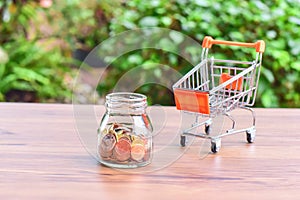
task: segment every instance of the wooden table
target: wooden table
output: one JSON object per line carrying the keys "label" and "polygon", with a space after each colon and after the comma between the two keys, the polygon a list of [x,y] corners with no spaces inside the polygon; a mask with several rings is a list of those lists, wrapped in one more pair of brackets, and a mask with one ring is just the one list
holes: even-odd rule
{"label": "wooden table", "polygon": [[[100,165],[83,146],[74,115],[74,107],[70,105],[0,103],[0,199],[98,199],[223,199],[300,199],[300,109],[255,109],[257,116],[257,136],[254,144],[246,144],[244,134],[239,134],[223,138],[221,151],[217,154],[204,154],[207,144],[200,139],[195,139],[195,143],[185,149],[176,144],[170,148],[170,155],[175,152],[180,153],[179,157],[169,164],[163,163],[163,157],[160,157],[150,164],[145,172],[137,170],[125,171],[113,169]],[[160,107],[154,111],[152,117],[162,108],[165,118],[164,126],[161,131],[162,138],[171,136],[178,132],[178,126],[181,115],[174,107]],[[235,112],[236,117],[241,125],[246,124],[248,118],[246,112]],[[97,106],[95,121],[105,112],[103,106]],[[202,148],[202,154],[198,151]]]}

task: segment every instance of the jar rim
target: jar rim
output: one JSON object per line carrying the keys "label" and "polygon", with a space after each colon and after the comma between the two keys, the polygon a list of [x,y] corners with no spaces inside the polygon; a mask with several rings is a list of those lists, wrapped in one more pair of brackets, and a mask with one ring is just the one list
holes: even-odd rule
{"label": "jar rim", "polygon": [[107,95],[106,96],[106,100],[114,100],[121,101],[119,100],[123,101],[125,100],[129,102],[144,101],[148,98],[144,95],[139,93],[125,92],[113,92],[115,93],[111,93]]}
{"label": "jar rim", "polygon": [[106,101],[105,105],[109,112],[127,112],[125,113],[132,112],[138,112],[143,111],[144,113],[146,106],[147,108],[147,98],[145,95],[137,93],[125,92],[114,92],[116,93],[111,93],[106,96]]}

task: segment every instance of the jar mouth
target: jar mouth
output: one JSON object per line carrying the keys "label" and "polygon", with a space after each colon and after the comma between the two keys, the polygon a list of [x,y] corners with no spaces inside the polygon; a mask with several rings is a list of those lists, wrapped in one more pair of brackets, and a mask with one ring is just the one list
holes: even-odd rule
{"label": "jar mouth", "polygon": [[126,107],[130,109],[143,109],[147,107],[147,98],[145,95],[137,93],[123,92],[114,92],[116,93],[111,93],[106,96],[106,104],[107,108],[117,109],[126,108]]}
{"label": "jar mouth", "polygon": [[119,101],[134,102],[143,101],[144,101],[148,98],[145,95],[137,93],[123,92],[114,92],[116,93],[111,93],[106,96],[106,100]]}

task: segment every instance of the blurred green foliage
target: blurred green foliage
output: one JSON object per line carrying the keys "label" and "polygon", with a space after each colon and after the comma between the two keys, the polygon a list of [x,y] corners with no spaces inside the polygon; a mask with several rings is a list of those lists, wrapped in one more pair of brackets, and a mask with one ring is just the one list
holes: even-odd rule
{"label": "blurred green foliage", "polygon": [[[294,0],[255,0],[251,1],[243,0],[214,1],[206,0],[129,0],[125,1],[115,0],[92,0],[88,2],[80,0],[53,1],[52,7],[46,8],[41,7],[38,1],[23,1],[5,0],[0,2],[0,100],[6,100],[6,94],[11,90],[26,90],[33,91],[38,97],[37,101],[45,101],[52,100],[62,102],[69,102],[71,94],[71,87],[67,86],[65,78],[71,74],[70,59],[74,50],[79,49],[89,51],[103,41],[127,30],[135,30],[139,28],[160,27],[175,30],[192,38],[201,45],[204,36],[209,35],[216,39],[246,42],[253,42],[261,39],[266,42],[266,50],[263,56],[263,67],[257,97],[256,106],[269,107],[300,107],[300,0]],[[100,95],[104,95],[112,91],[119,79],[128,71],[138,66],[144,66],[145,71],[152,71],[156,78],[167,79],[161,76],[165,73],[160,67],[155,67],[154,63],[170,66],[184,75],[193,65],[175,53],[161,49],[149,48],[129,52],[115,59],[106,56],[103,60],[109,63],[104,80],[100,82],[97,89]],[[151,104],[158,103],[164,105],[173,104],[172,92],[161,86],[148,84],[137,89],[137,92],[148,94]],[[191,58],[195,62],[200,61],[201,49],[194,46],[182,46],[183,40],[181,36],[175,34],[161,39],[158,45],[173,49],[183,49]],[[240,51],[233,47],[229,48],[215,47],[214,52],[215,57],[234,59],[240,60],[249,57],[249,51],[244,49]],[[50,45],[48,41],[58,41],[59,45]],[[141,46],[147,46],[148,40],[141,41]],[[109,46],[114,51],[119,46]]]}
{"label": "blurred green foliage", "polygon": [[[27,101],[28,98],[16,97],[25,94],[32,95],[29,101],[48,102],[71,102],[72,94],[72,83],[76,69],[80,64],[77,60],[73,59],[73,55],[76,50],[90,51],[96,45],[109,36],[108,23],[112,16],[113,7],[120,4],[113,0],[90,0],[88,3],[81,0],[68,0],[64,1],[54,0],[2,0],[0,4],[0,101]],[[11,98],[13,92],[13,98]]]}
{"label": "blurred green foliage", "polygon": [[48,39],[34,31],[34,25],[41,16],[43,9],[35,1],[11,1],[7,0],[0,3],[0,48],[2,55],[0,58],[0,101],[26,101],[49,102],[70,102],[72,92],[66,81],[70,75],[70,59],[64,56],[59,47],[53,46],[46,42],[42,45],[42,41],[37,39]]}
{"label": "blurred green foliage", "polygon": [[[154,0],[150,1],[134,0],[130,0],[124,2],[119,8],[114,10],[114,16],[109,24],[110,35],[115,35],[126,30],[133,30],[137,28],[150,27],[163,27],[179,31],[193,38],[201,44],[204,36],[209,35],[216,39],[247,42],[254,42],[262,38],[266,43],[266,50],[263,56],[263,67],[259,86],[256,106],[271,107],[300,107],[300,17],[299,12],[300,8],[300,4],[299,0],[294,0],[258,1],[234,0],[226,1],[218,0],[214,1],[204,0]],[[131,52],[119,58],[112,63],[111,73],[103,83],[100,83],[98,90],[103,93],[113,88],[115,83],[124,71],[128,70],[136,66],[151,62],[166,64],[175,68],[182,72],[192,67],[188,63],[184,63],[180,57],[168,52],[161,52],[155,49],[147,49],[145,50]],[[216,50],[216,57],[235,58],[239,60],[249,56],[247,51],[238,51],[233,47],[228,49],[220,48]],[[180,42],[164,40],[165,45],[172,45],[176,48],[180,48]],[[201,49],[189,49],[190,53],[199,58]],[[147,93],[154,90],[148,87],[141,91]],[[155,95],[151,98],[158,98]]]}
{"label": "blurred green foliage", "polygon": [[0,64],[0,101],[8,100],[10,101],[27,100],[14,97],[8,99],[4,96],[10,92],[19,93],[21,91],[26,91],[30,94],[34,94],[30,101],[37,101],[42,102],[47,101],[64,102],[71,98],[71,91],[64,83],[67,73],[70,72],[70,68],[62,61],[66,59],[58,52],[53,50],[49,51],[46,51],[37,46],[34,42],[23,38],[18,38],[18,40],[3,45],[4,50],[9,53],[9,58],[8,62]]}

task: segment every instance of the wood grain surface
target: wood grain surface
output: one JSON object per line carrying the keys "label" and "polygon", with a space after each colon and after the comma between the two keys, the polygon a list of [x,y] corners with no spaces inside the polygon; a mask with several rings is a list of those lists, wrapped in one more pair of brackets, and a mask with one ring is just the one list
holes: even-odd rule
{"label": "wood grain surface", "polygon": [[[182,124],[188,124],[182,114],[173,107],[155,107],[149,108],[149,113],[155,127],[153,162],[146,167],[132,170],[119,170],[106,167],[98,163],[94,156],[94,146],[96,139],[96,127],[104,111],[104,107],[91,105],[86,108],[75,108],[71,105],[51,104],[44,104],[0,103],[0,199],[99,199],[197,199],[300,199],[300,109],[255,109],[257,116],[257,134],[255,143],[251,144],[246,143],[245,134],[237,134],[223,138],[221,151],[216,154],[209,153],[210,141],[196,138],[190,138],[187,148],[180,147],[178,137]],[[237,120],[237,126],[246,126],[252,122],[246,111],[237,110],[232,113]],[[230,122],[226,119],[222,119],[223,128],[230,126]],[[80,127],[80,123],[86,124],[86,127]]]}

